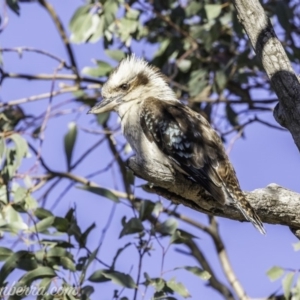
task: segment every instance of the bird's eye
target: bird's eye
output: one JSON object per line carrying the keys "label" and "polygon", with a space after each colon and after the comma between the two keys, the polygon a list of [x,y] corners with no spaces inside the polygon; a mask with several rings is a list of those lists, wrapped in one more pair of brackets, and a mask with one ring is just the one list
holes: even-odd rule
{"label": "bird's eye", "polygon": [[120,84],[120,89],[123,89],[121,90],[126,91],[129,87],[129,85],[125,83],[121,85]]}

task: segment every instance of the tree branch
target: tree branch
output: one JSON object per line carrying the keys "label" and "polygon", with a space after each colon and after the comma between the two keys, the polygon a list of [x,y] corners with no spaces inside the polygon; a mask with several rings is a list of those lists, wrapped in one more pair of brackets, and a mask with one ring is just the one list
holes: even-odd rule
{"label": "tree branch", "polygon": [[246,293],[241,284],[236,276],[232,267],[224,244],[219,232],[218,225],[216,218],[212,217],[210,219],[210,225],[211,226],[207,227],[207,231],[213,239],[214,243],[224,274],[238,297],[238,299],[243,300],[247,300],[249,299]]}
{"label": "tree branch", "polygon": [[52,18],[59,33],[63,42],[65,45],[74,73],[79,77],[79,74],[77,65],[73,51],[69,41],[63,25],[55,11],[53,7],[45,0],[38,0],[41,5],[46,9]]}
{"label": "tree branch", "polygon": [[[139,177],[151,182],[151,185],[146,185],[144,189],[149,192],[158,194],[171,201],[177,204],[182,204],[200,212],[208,214],[227,218],[240,221],[246,221],[241,213],[232,206],[222,206],[209,195],[202,187],[181,175],[154,161],[150,163],[143,161],[139,161],[133,156],[128,163],[130,169]],[[245,192],[248,200],[255,209],[263,222],[271,224],[279,224],[288,226],[292,229],[300,229],[300,213],[299,209],[300,203],[300,195],[294,192],[274,184],[270,184],[265,188],[255,190],[251,192]]]}
{"label": "tree branch", "polygon": [[279,102],[276,106],[273,114],[278,123],[290,131],[299,150],[300,150],[300,84],[298,79],[294,72],[284,49],[276,35],[270,21],[264,11],[263,8],[258,0],[234,0],[233,2],[236,8],[240,22],[241,22],[248,36],[255,51],[263,65],[264,68],[279,99]]}
{"label": "tree branch", "polygon": [[84,87],[76,86],[72,86],[63,88],[59,90],[54,91],[32,96],[26,98],[22,98],[14,100],[12,100],[6,103],[0,103],[0,108],[18,105],[29,102],[32,102],[44,99],[51,97],[54,97],[64,93],[70,93],[75,92],[81,90],[93,89],[97,89],[101,88],[101,86],[97,84],[92,84],[94,85],[89,85]]}
{"label": "tree branch", "polygon": [[18,47],[14,48],[0,48],[0,52],[16,52],[21,56],[23,52],[33,52],[41,54],[49,57],[55,60],[61,64],[64,67],[68,69],[72,68],[64,61],[64,60],[53,54],[49,52],[42,50],[30,47]]}
{"label": "tree branch", "polygon": [[104,83],[100,80],[96,78],[88,77],[79,77],[79,79],[76,75],[70,74],[57,74],[56,76],[53,74],[39,74],[31,75],[33,74],[13,73],[8,73],[2,72],[2,75],[3,79],[8,78],[20,79],[35,80],[53,80],[54,78],[58,80],[72,80],[74,81],[78,80],[81,82],[86,82],[99,84],[103,84]]}
{"label": "tree branch", "polygon": [[198,262],[202,268],[211,274],[211,278],[209,279],[209,283],[211,287],[218,291],[219,293],[223,295],[225,299],[229,300],[233,300],[234,298],[230,290],[222,283],[218,280],[213,270],[208,262],[208,261],[204,254],[197,245],[192,239],[190,239],[185,242],[186,246],[190,249],[191,253],[191,254]]}

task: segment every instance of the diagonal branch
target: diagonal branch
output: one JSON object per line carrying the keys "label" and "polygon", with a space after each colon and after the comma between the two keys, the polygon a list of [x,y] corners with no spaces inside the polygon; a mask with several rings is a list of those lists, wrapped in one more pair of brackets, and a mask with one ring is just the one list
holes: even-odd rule
{"label": "diagonal branch", "polygon": [[[129,160],[129,166],[136,175],[152,183],[145,186],[145,190],[149,192],[158,194],[172,201],[177,204],[182,204],[198,211],[211,215],[219,216],[240,221],[246,221],[241,213],[233,207],[229,206],[220,206],[211,196],[206,193],[202,187],[179,174],[173,172],[166,167],[154,161],[148,164],[144,161],[139,161],[134,157]],[[300,229],[300,213],[299,209],[300,203],[300,195],[294,192],[274,184],[271,184],[265,188],[255,190],[251,192],[245,192],[250,203],[256,210],[259,216],[263,222],[271,224],[279,224],[288,226],[292,229]]]}
{"label": "diagonal branch", "polygon": [[229,300],[233,300],[234,298],[230,290],[222,283],[218,280],[212,268],[204,254],[194,241],[190,239],[185,242],[185,245],[190,249],[191,253],[191,254],[198,262],[202,268],[211,274],[211,278],[209,280],[209,285],[223,295],[225,299]]}
{"label": "diagonal branch", "polygon": [[38,74],[32,75],[34,74],[14,73],[10,73],[2,72],[2,75],[3,79],[8,78],[20,79],[33,80],[53,80],[54,77],[58,80],[70,80],[74,81],[78,80],[81,82],[86,82],[99,84],[103,84],[104,83],[100,80],[96,78],[90,77],[79,77],[79,79],[76,75],[72,74],[56,74],[58,75],[50,74]]}
{"label": "diagonal branch", "polygon": [[38,0],[41,5],[46,9],[52,18],[59,33],[63,42],[65,45],[74,73],[79,77],[79,74],[78,69],[73,50],[70,43],[63,25],[61,21],[55,11],[53,7],[45,0]]}
{"label": "diagonal branch", "polygon": [[28,97],[26,98],[22,98],[14,100],[12,100],[6,103],[0,103],[0,108],[4,107],[4,108],[8,107],[36,101],[49,98],[49,97],[53,97],[66,93],[72,93],[81,90],[95,89],[99,89],[101,86],[97,84],[93,84],[85,86],[78,87],[80,86],[71,86],[45,93]]}
{"label": "diagonal branch", "polygon": [[233,2],[238,13],[238,17],[244,28],[258,57],[260,60],[271,82],[272,86],[278,97],[279,101],[274,110],[274,117],[278,123],[290,131],[299,150],[300,150],[300,83],[292,68],[291,64],[282,45],[276,35],[270,21],[258,0],[234,0]]}
{"label": "diagonal branch", "polygon": [[224,244],[219,232],[218,225],[216,218],[212,217],[210,219],[210,225],[211,226],[207,227],[207,231],[213,239],[216,250],[217,253],[220,261],[220,263],[223,269],[224,274],[238,297],[238,299],[243,300],[247,300],[249,299],[246,293],[241,284],[236,276],[232,267]]}

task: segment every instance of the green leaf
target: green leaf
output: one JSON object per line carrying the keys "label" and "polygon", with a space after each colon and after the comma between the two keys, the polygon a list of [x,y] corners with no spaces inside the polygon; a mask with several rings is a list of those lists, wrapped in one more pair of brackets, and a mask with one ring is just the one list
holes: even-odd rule
{"label": "green leaf", "polygon": [[179,267],[175,268],[175,270],[180,269],[184,269],[190,272],[199,277],[203,280],[209,280],[211,277],[211,275],[206,271],[198,267],[194,266],[185,266],[183,267]]}
{"label": "green leaf", "polygon": [[191,297],[191,296],[186,288],[182,283],[174,281],[176,280],[174,279],[172,279],[166,283],[168,287],[174,291],[175,292],[182,296],[182,297],[187,298]]}
{"label": "green leaf", "polygon": [[121,61],[124,57],[125,59],[125,55],[124,51],[120,50],[105,50],[106,55],[113,59],[117,61]]}
{"label": "green leaf", "polygon": [[220,4],[207,4],[203,7],[205,7],[206,15],[209,21],[214,19],[218,17],[220,14],[222,10],[222,5]]}
{"label": "green leaf", "polygon": [[164,289],[166,285],[166,282],[161,278],[155,278],[151,280],[151,284],[155,289],[158,292]]}
{"label": "green leaf", "polygon": [[57,276],[55,272],[52,268],[48,267],[40,266],[40,267],[34,270],[28,272],[23,276],[21,278],[16,285],[15,284],[16,289],[27,286],[30,286],[33,281],[44,278],[52,278],[56,276]]}
{"label": "green leaf", "polygon": [[219,70],[217,71],[216,72],[215,77],[215,81],[217,85],[217,87],[218,93],[221,93],[225,88],[227,84],[227,77],[224,71],[223,70]]}
{"label": "green leaf", "polygon": [[110,112],[105,112],[103,113],[97,114],[96,117],[97,121],[99,125],[102,125],[108,121],[110,114]]}
{"label": "green leaf", "polygon": [[183,243],[187,242],[187,241],[197,237],[185,231],[180,229],[176,229],[173,233],[171,237],[170,243],[177,244]]}
{"label": "green leaf", "polygon": [[63,267],[73,272],[77,271],[76,270],[75,264],[74,263],[70,258],[66,257],[62,257],[61,256],[60,261]]}
{"label": "green leaf", "polygon": [[46,256],[49,257],[61,257],[59,258],[65,257],[69,257],[67,258],[73,259],[73,255],[68,251],[64,248],[60,247],[56,247],[49,249],[47,252]]}
{"label": "green leaf", "polygon": [[283,278],[282,283],[284,294],[286,299],[290,299],[289,298],[291,291],[291,289],[293,282],[295,274],[295,273],[290,272],[292,273],[289,273]]}
{"label": "green leaf", "polygon": [[72,17],[69,24],[69,29],[72,31],[76,31],[77,22],[78,23],[80,23],[78,19],[79,18],[81,17],[85,17],[88,13],[90,9],[90,6],[88,5],[83,5],[85,6],[80,6],[75,12]]}
{"label": "green leaf", "polygon": [[63,240],[55,239],[43,239],[39,241],[44,245],[47,246],[53,247],[70,248],[74,248],[74,245],[69,242]]}
{"label": "green leaf", "polygon": [[140,219],[136,218],[131,218],[128,222],[123,225],[123,228],[120,234],[119,238],[124,237],[122,236],[135,233],[139,233],[142,232],[144,229],[143,224],[142,224]]}
{"label": "green leaf", "polygon": [[295,243],[293,245],[294,251],[299,251],[300,249],[300,242]]}
{"label": "green leaf", "polygon": [[28,251],[19,251],[13,254],[5,260],[5,262],[2,266],[0,270],[0,286],[3,286],[3,284],[8,275],[16,268],[19,261],[23,257],[28,254]]}
{"label": "green leaf", "polygon": [[70,40],[74,43],[83,43],[90,39],[97,30],[98,26],[100,22],[100,18],[98,14],[93,14],[90,10],[89,6],[85,6],[78,8],[78,9],[73,16],[69,25],[69,27],[72,33]]}
{"label": "green leaf", "polygon": [[126,177],[126,182],[131,185],[134,185],[135,177],[133,171],[128,168],[126,170],[125,179]]}
{"label": "green leaf", "polygon": [[[18,212],[10,205],[8,205],[3,208],[2,213],[3,220],[4,222],[0,225],[2,230],[4,230],[13,233],[18,233],[20,229],[21,230],[26,230],[28,229],[28,225],[24,222],[19,212]],[[1,214],[0,216],[0,221],[1,219]]]}
{"label": "green leaf", "polygon": [[54,221],[52,226],[56,228],[59,232],[68,232],[70,225],[69,221],[65,218],[59,217],[55,217]]}
{"label": "green leaf", "polygon": [[76,142],[77,134],[77,127],[76,123],[72,122],[68,124],[68,127],[69,129],[67,134],[65,135],[64,140],[65,151],[67,163],[67,167],[70,171],[72,158],[75,142]]}
{"label": "green leaf", "polygon": [[187,73],[191,67],[191,63],[192,64],[190,60],[182,59],[183,60],[179,60],[177,63],[177,65],[180,70],[181,71],[185,73]]}
{"label": "green leaf", "polygon": [[22,270],[29,271],[36,269],[38,266],[38,262],[34,253],[30,252],[28,252],[22,256],[22,259],[18,260],[17,264],[17,268]]}
{"label": "green leaf", "polygon": [[27,196],[28,192],[27,189],[26,189],[22,187],[18,187],[14,194],[14,202],[19,202],[24,201]]}
{"label": "green leaf", "polygon": [[104,269],[103,274],[106,278],[111,279],[114,283],[124,287],[132,289],[136,288],[136,285],[134,281],[130,275],[116,271],[105,270]]}
{"label": "green leaf", "polygon": [[41,207],[39,207],[34,211],[34,215],[40,220],[45,219],[45,218],[53,216],[52,212]]}
{"label": "green leaf", "polygon": [[114,256],[113,261],[110,268],[113,270],[115,269],[115,265],[118,258],[125,249],[131,245],[133,244],[129,242],[129,243],[126,244],[117,250]]}
{"label": "green leaf", "polygon": [[205,70],[196,70],[198,71],[193,71],[190,76],[190,79],[188,83],[189,90],[192,97],[196,96],[208,85],[207,78],[207,71]]}
{"label": "green leaf", "polygon": [[121,29],[121,40],[125,42],[126,42],[128,38],[129,38],[131,34],[135,33],[138,27],[139,23],[137,20],[125,18],[122,18],[120,21],[119,25]]}
{"label": "green leaf", "polygon": [[155,207],[155,203],[149,200],[144,200],[143,202],[142,200],[139,210],[139,217],[141,220],[142,221],[146,220],[152,213]]}
{"label": "green leaf", "polygon": [[114,193],[107,189],[99,187],[95,187],[84,185],[86,186],[77,186],[77,188],[91,192],[98,195],[102,196],[111,200],[117,203],[121,202],[120,201],[119,199]]}
{"label": "green leaf", "polygon": [[89,299],[89,296],[94,293],[94,287],[89,285],[85,286],[80,289],[81,296],[83,295],[85,296],[81,298],[88,299]]}
{"label": "green leaf", "polygon": [[54,216],[51,216],[47,217],[38,222],[30,228],[29,229],[30,231],[35,232],[42,232],[44,231],[53,225],[55,218]]}
{"label": "green leaf", "polygon": [[37,300],[45,300],[48,298],[43,297],[47,292],[50,286],[52,281],[52,277],[46,277],[42,279],[38,287],[39,295],[38,294]]}
{"label": "green leaf", "polygon": [[18,0],[6,0],[7,5],[9,6],[12,11],[13,11],[18,15],[20,15],[20,8],[18,2]]}
{"label": "green leaf", "polygon": [[161,234],[168,235],[172,235],[174,233],[178,226],[178,222],[177,220],[173,218],[169,218],[169,219],[159,225],[158,230]]}
{"label": "green leaf", "polygon": [[106,271],[101,269],[102,270],[98,270],[93,273],[92,274],[88,279],[89,281],[98,283],[102,282],[106,282],[111,280],[110,279],[104,276],[103,272]]}
{"label": "green leaf", "polygon": [[89,256],[88,260],[86,262],[83,266],[82,268],[82,272],[80,276],[80,283],[83,283],[86,275],[86,272],[89,266],[95,259],[99,250],[99,245]]}
{"label": "green leaf", "polygon": [[153,212],[154,216],[158,217],[159,216],[162,211],[163,213],[164,208],[161,202],[159,202],[159,201],[155,203],[155,208],[154,206]]}
{"label": "green leaf", "polygon": [[20,162],[22,158],[26,156],[28,152],[28,148],[27,141],[22,137],[18,134],[12,134],[9,138],[14,141],[16,148],[16,153],[17,161]]}
{"label": "green leaf", "polygon": [[115,18],[115,14],[117,13],[118,7],[118,2],[113,0],[109,0],[111,1],[105,1],[103,7],[104,14],[105,28],[104,26],[105,30],[107,28],[114,22]]}
{"label": "green leaf", "polygon": [[26,211],[36,209],[38,205],[37,201],[29,194],[28,193],[26,199],[25,197],[24,210]]}
{"label": "green leaf", "polygon": [[132,8],[131,8],[127,11],[126,16],[126,18],[131,19],[133,19],[137,20],[140,14],[140,11]]}
{"label": "green leaf", "polygon": [[96,224],[94,223],[93,223],[85,230],[86,231],[82,233],[81,238],[81,243],[84,245],[86,245],[87,240],[88,236],[92,230],[96,228]]}
{"label": "green leaf", "polygon": [[238,120],[238,115],[234,110],[230,104],[226,104],[226,113],[229,123],[234,127],[239,125]]}
{"label": "green leaf", "polygon": [[0,138],[0,166],[2,163],[2,159],[5,155],[6,151],[6,146],[5,139],[1,137]]}
{"label": "green leaf", "polygon": [[9,257],[14,253],[11,249],[4,247],[0,247],[0,261],[6,260]]}
{"label": "green leaf", "polygon": [[107,76],[112,70],[113,69],[111,65],[103,61],[97,60],[96,63],[97,63],[97,67],[93,68],[89,67],[84,67],[82,71],[82,73],[93,77],[98,77]]}
{"label": "green leaf", "polygon": [[103,270],[98,270],[93,273],[89,278],[88,280],[92,282],[104,282],[110,280],[111,280],[115,283],[124,287],[132,289],[136,288],[136,285],[134,281],[130,275],[116,271],[107,270],[101,269]]}
{"label": "green leaf", "polygon": [[274,281],[278,279],[284,274],[284,270],[281,268],[277,266],[275,266],[273,267],[267,271],[267,275],[271,281]]}
{"label": "green leaf", "polygon": [[93,43],[97,42],[103,35],[105,28],[104,29],[105,24],[104,15],[99,15],[97,16],[98,20],[94,23],[97,23],[97,27],[96,25],[92,35],[89,39],[88,42]]}
{"label": "green leaf", "polygon": [[195,1],[190,1],[187,6],[185,11],[187,16],[188,17],[189,17],[193,16],[199,12],[199,11],[203,6],[203,4],[201,3],[199,3]]}

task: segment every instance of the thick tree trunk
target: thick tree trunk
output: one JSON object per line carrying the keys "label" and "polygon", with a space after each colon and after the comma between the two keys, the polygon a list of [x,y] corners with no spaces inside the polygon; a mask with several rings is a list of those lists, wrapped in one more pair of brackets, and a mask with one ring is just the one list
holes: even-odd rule
{"label": "thick tree trunk", "polygon": [[300,84],[298,79],[293,70],[288,58],[282,45],[278,39],[271,24],[260,3],[259,0],[234,0],[233,2],[237,11],[239,20],[243,26],[250,40],[254,50],[261,61],[264,68],[271,82],[272,86],[278,97],[279,101],[274,110],[274,117],[278,123],[290,131],[299,150],[300,150]]}

